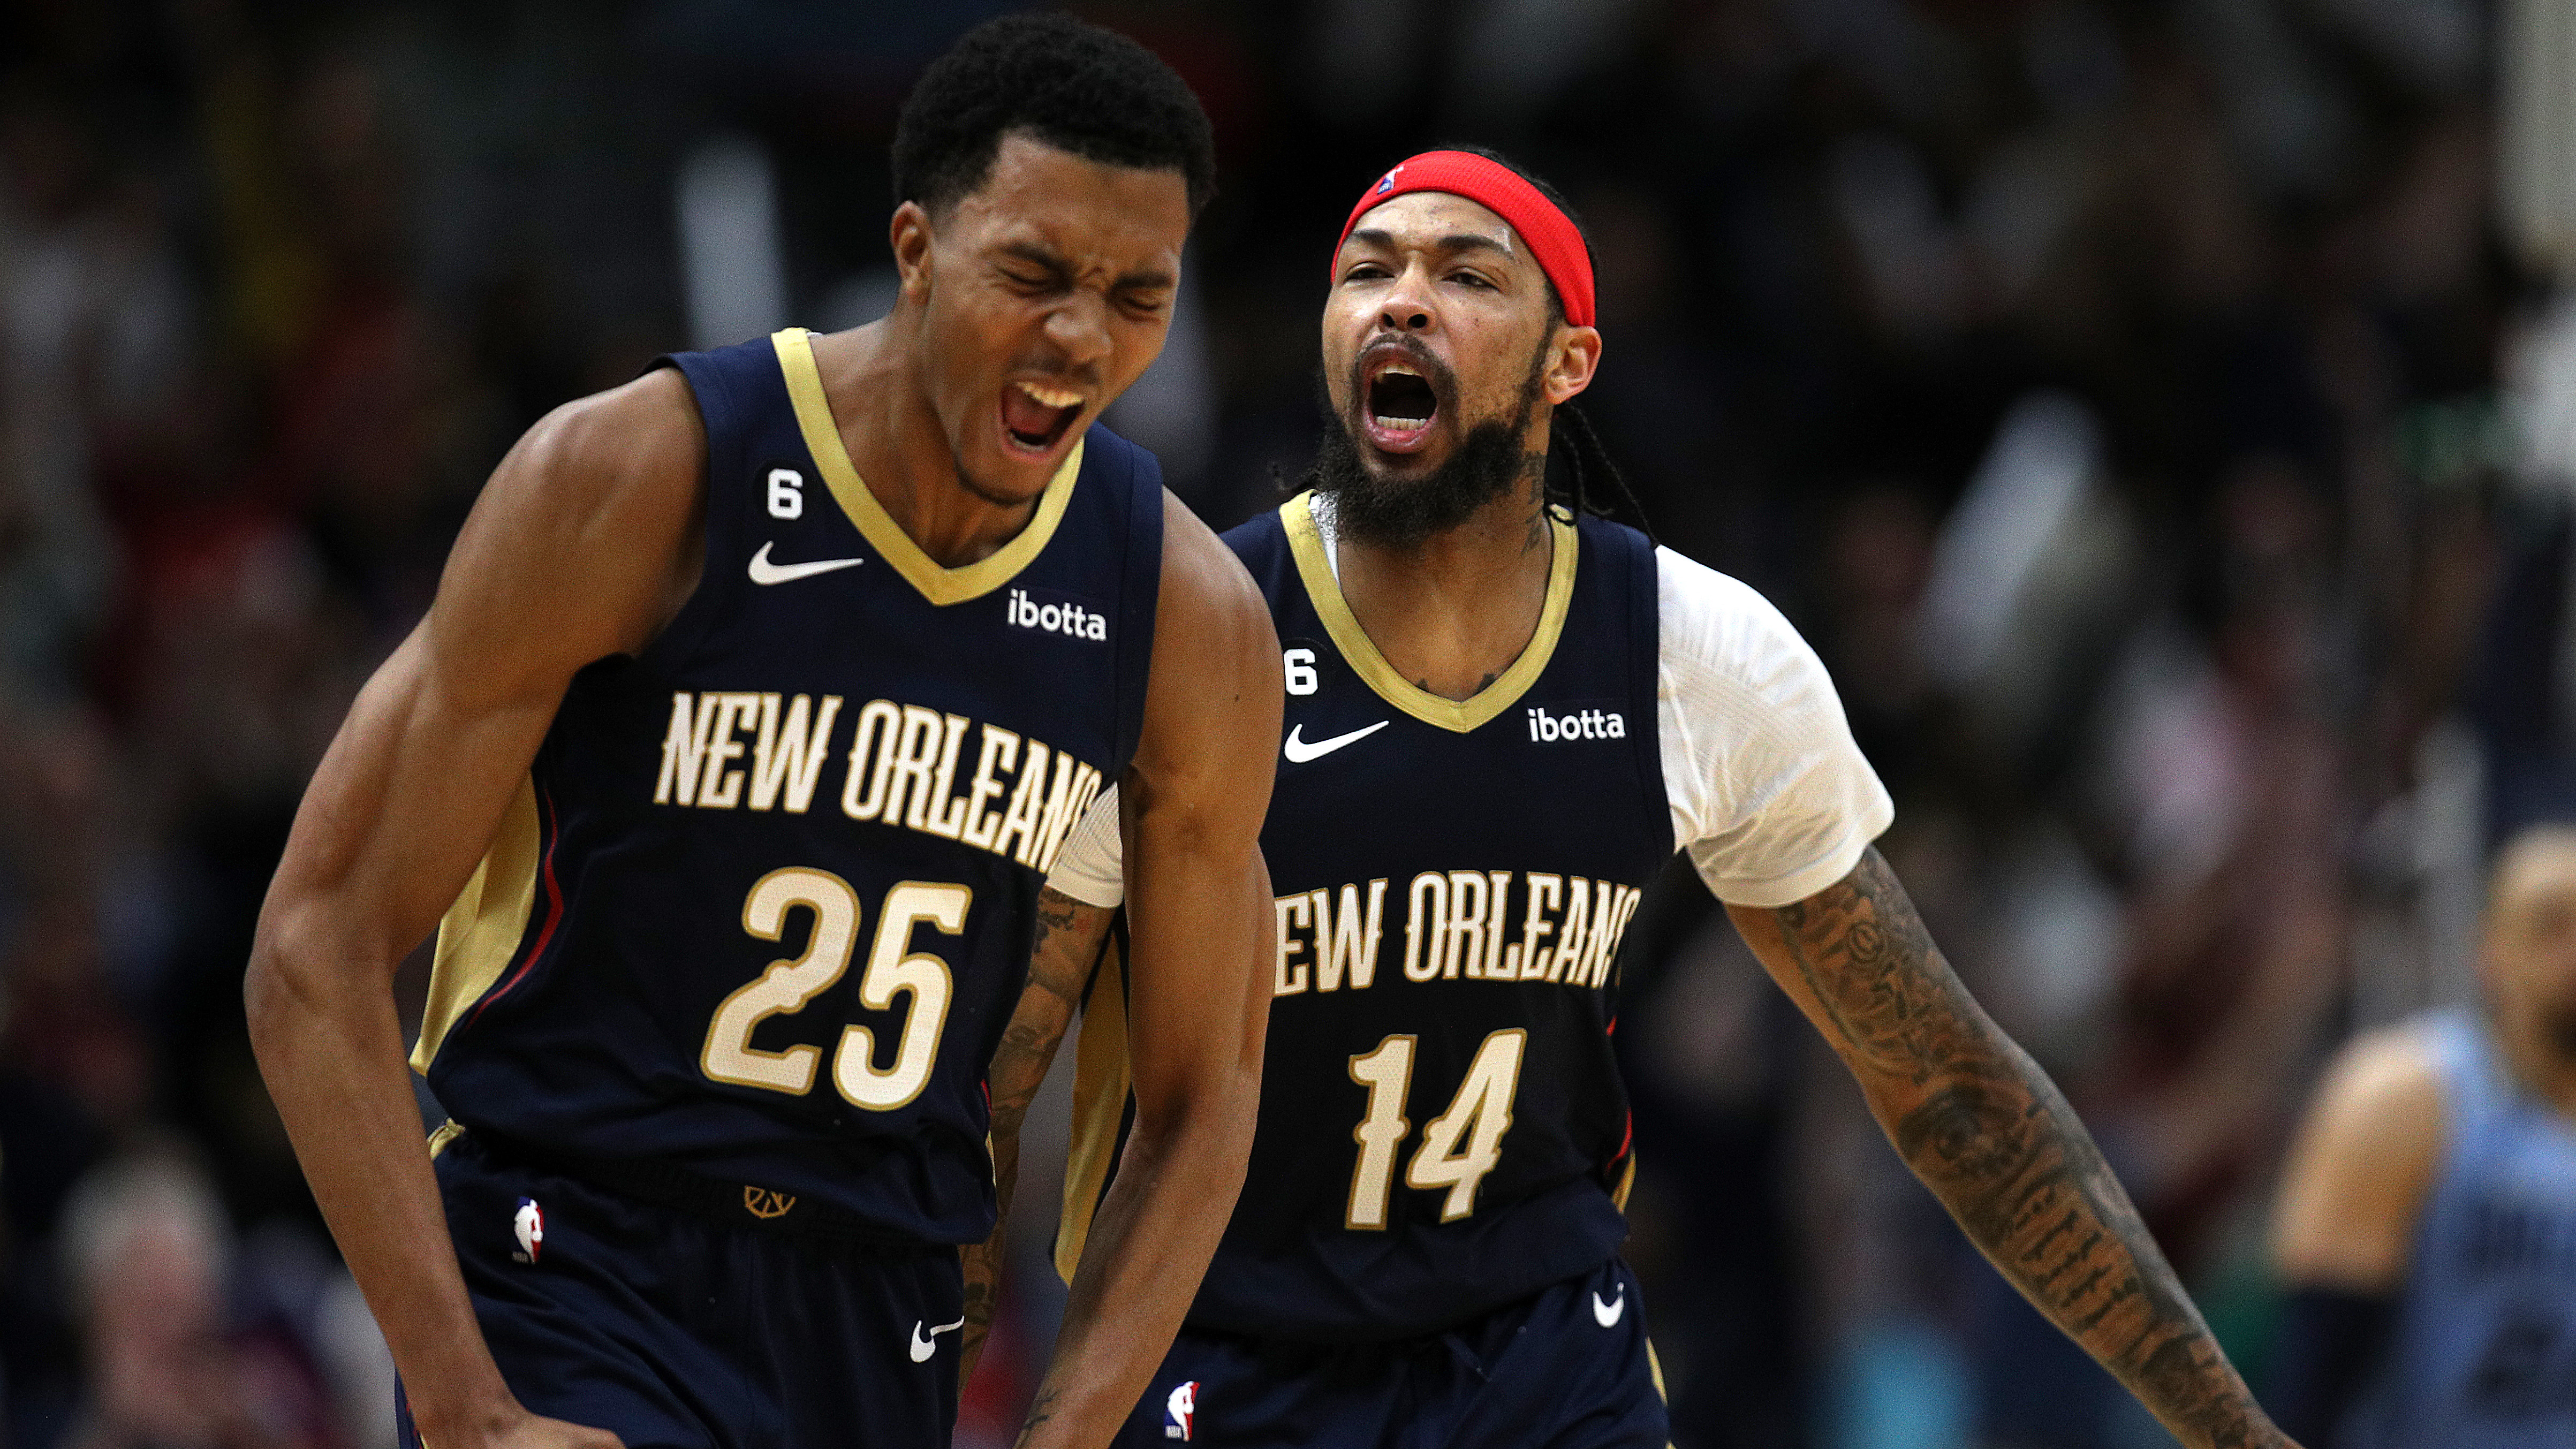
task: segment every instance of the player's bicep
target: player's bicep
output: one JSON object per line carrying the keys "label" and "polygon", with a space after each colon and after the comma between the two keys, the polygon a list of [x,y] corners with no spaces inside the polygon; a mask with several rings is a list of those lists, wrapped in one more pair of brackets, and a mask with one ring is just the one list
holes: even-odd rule
{"label": "player's bicep", "polygon": [[2327,1074],[2285,1164],[2272,1233],[2276,1274],[2286,1284],[2370,1293],[2394,1290],[2406,1274],[2415,1227],[2438,1160],[2444,1124],[2440,1082],[2426,1045],[2416,1032],[2398,1031],[2361,1039],[2347,1047]]}
{"label": "player's bicep", "polygon": [[695,409],[659,375],[558,411],[521,441],[493,476],[453,550],[429,613],[363,688],[310,784],[271,893],[262,933],[274,944],[303,945],[289,956],[402,954],[426,932],[461,886],[505,815],[573,673],[596,658],[641,644],[667,615],[686,544],[695,535],[700,441]]}
{"label": "player's bicep", "polygon": [[1167,505],[1164,575],[1143,739],[1121,787],[1130,939],[1130,1060],[1140,1112],[1180,1098],[1224,1073],[1257,1070],[1273,929],[1268,882],[1257,841],[1270,792],[1283,697],[1278,651],[1267,608],[1233,554],[1178,504]]}
{"label": "player's bicep", "polygon": [[703,428],[685,383],[676,372],[662,368],[613,391],[560,407],[528,431],[496,468],[460,532],[421,630],[428,676],[466,713],[535,698],[548,704],[579,667],[608,655],[639,650],[661,628],[696,575],[695,543],[702,525]]}
{"label": "player's bicep", "polygon": [[1238,559],[1185,508],[1166,494],[1166,546],[1143,732],[1129,770],[1129,834],[1139,819],[1154,820],[1153,843],[1159,849],[1178,837],[1240,847],[1257,834],[1269,797],[1284,698],[1279,649],[1267,607]]}

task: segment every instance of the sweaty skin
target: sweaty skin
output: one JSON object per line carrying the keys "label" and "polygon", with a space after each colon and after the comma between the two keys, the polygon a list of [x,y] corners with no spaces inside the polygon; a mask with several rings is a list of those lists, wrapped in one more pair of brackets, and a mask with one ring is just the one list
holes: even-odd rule
{"label": "sweaty skin", "polygon": [[[1847,1064],[1889,1140],[2010,1283],[2124,1383],[2185,1444],[2221,1449],[2287,1445],[2220,1350],[2080,1122],[2042,1071],[1978,1008],[1933,944],[1892,871],[1872,848],[1842,882],[1781,909],[1728,908],[1757,957]],[[1339,255],[1323,318],[1323,368],[1335,413],[1380,478],[1422,477],[1474,423],[1507,414],[1536,355],[1551,409],[1587,387],[1600,356],[1600,335],[1552,316],[1542,272],[1499,216],[1477,203],[1444,193],[1402,195],[1364,215]],[[1371,641],[1409,679],[1450,698],[1468,698],[1511,664],[1533,635],[1549,555],[1540,484],[1551,410],[1538,409],[1525,435],[1528,486],[1506,490],[1458,527],[1409,549],[1338,536],[1341,589]],[[1007,1107],[1016,1125],[1070,1014],[1060,986],[1087,971],[1108,916],[1049,891],[1050,930],[993,1072],[997,1128]],[[1359,390],[1369,370],[1412,347],[1425,348],[1454,378],[1425,437],[1384,449]],[[996,1130],[996,1155],[1017,1146]]]}
{"label": "sweaty skin", "polygon": [[[244,987],[254,1049],[317,1199],[390,1345],[423,1438],[442,1449],[611,1449],[615,1435],[530,1414],[502,1382],[467,1299],[419,1130],[391,988],[395,966],[428,934],[483,855],[578,669],[649,644],[693,592],[702,563],[705,435],[692,395],[677,372],[662,370],[559,409],[529,431],[495,471],[459,537],[428,615],[364,688],[310,785],[264,908]],[[1229,552],[1168,495],[1158,618],[1143,737],[1127,774],[1138,887],[1138,1172],[1087,1257],[1030,1444],[1104,1443],[1168,1344],[1240,1189],[1255,1114],[1271,917],[1257,842],[1282,704],[1275,638],[1259,596]],[[887,320],[815,344],[834,418],[870,489],[915,542],[950,568],[988,556],[1017,534],[1071,443],[1160,351],[1189,216],[1180,174],[1103,165],[1010,135],[984,185],[935,216],[907,202],[889,226],[903,291]],[[1002,390],[1022,380],[1081,397],[1081,410],[1045,448],[1018,447],[1004,430]]]}

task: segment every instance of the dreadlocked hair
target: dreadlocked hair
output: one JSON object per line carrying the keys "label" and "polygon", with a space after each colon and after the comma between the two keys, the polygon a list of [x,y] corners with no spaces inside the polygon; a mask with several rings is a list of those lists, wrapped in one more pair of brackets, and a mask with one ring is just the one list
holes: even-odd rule
{"label": "dreadlocked hair", "polygon": [[[1643,507],[1603,443],[1588,416],[1571,400],[1554,408],[1550,448],[1551,459],[1560,455],[1565,459],[1567,484],[1562,502],[1577,517],[1586,512],[1635,525],[1654,544],[1659,544]],[[1598,495],[1603,483],[1611,496],[1606,500]]]}

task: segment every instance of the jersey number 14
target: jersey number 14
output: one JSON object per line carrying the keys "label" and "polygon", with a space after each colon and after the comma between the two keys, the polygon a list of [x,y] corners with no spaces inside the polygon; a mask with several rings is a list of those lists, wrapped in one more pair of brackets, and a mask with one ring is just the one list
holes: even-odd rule
{"label": "jersey number 14", "polygon": [[[1523,1028],[1492,1031],[1481,1045],[1448,1109],[1425,1125],[1422,1142],[1405,1169],[1405,1185],[1418,1189],[1446,1189],[1441,1221],[1453,1221],[1473,1213],[1479,1183],[1500,1162],[1502,1141],[1509,1129],[1527,1033]],[[1349,1058],[1349,1075],[1369,1090],[1364,1118],[1351,1134],[1360,1148],[1351,1183],[1346,1227],[1376,1231],[1386,1227],[1396,1157],[1412,1126],[1404,1116],[1418,1037],[1394,1033],[1369,1052]]]}
{"label": "jersey number 14", "polygon": [[[702,1053],[702,1070],[710,1080],[802,1096],[814,1087],[822,1049],[806,1043],[771,1052],[749,1044],[756,1025],[770,1016],[795,1012],[840,980],[849,966],[862,920],[858,895],[842,877],[816,868],[790,867],[770,872],[755,883],[744,902],[743,929],[754,938],[780,940],[788,911],[801,905],[814,912],[814,924],[803,953],[771,962],[762,975],[727,996],[713,1016]],[[913,997],[890,1067],[876,1067],[874,1032],[857,1024],[844,1026],[832,1061],[832,1082],[844,1099],[863,1109],[889,1111],[908,1105],[928,1083],[953,992],[951,968],[939,955],[906,951],[917,926],[928,925],[947,935],[962,934],[973,892],[965,885],[905,881],[890,888],[879,907],[877,927],[858,991],[862,1006],[889,1011],[899,993]]]}

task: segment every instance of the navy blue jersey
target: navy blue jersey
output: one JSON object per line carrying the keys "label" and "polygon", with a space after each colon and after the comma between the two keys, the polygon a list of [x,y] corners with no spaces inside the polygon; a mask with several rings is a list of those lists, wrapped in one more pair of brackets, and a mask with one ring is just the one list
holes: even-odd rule
{"label": "navy blue jersey", "polygon": [[[1674,848],[1657,736],[1657,573],[1653,547],[1637,532],[1597,519],[1555,520],[1554,563],[1537,632],[1519,660],[1470,701],[1449,701],[1414,686],[1389,667],[1344,604],[1305,496],[1226,535],[1269,601],[1285,656],[1288,728],[1263,841],[1281,927],[1258,1129],[1245,1189],[1189,1317],[1198,1329],[1286,1339],[1393,1339],[1446,1327],[1607,1262],[1626,1234],[1615,1196],[1627,1165],[1628,1111],[1611,1050],[1617,944],[1645,883]],[[1090,989],[1077,1061],[1077,1125],[1059,1264],[1073,1263],[1125,1127],[1120,958],[1112,949]]]}
{"label": "navy blue jersey", "polygon": [[1151,456],[1096,427],[1064,464],[1023,532],[986,560],[951,570],[925,556],[865,489],[844,451],[803,331],[673,360],[694,392],[708,438],[704,575],[690,601],[649,648],[595,663],[576,675],[491,851],[441,926],[431,1001],[413,1063],[464,1127],[580,1160],[648,1160],[741,1188],[756,1216],[824,1203],[891,1237],[946,1244],[981,1239],[995,1217],[983,1075],[1026,975],[1035,897],[1054,852],[1091,797],[1122,772],[1140,730],[1160,574],[1163,494]]}
{"label": "navy blue jersey", "polygon": [[1402,1343],[1333,1341],[1295,1343],[1184,1328],[1127,1421],[1111,1441],[1113,1449],[1167,1449],[1174,1439],[1210,1449],[1282,1449],[1286,1446],[1434,1446],[1450,1449],[1671,1449],[1669,1416],[1647,1334],[1641,1289],[1627,1265],[1615,1259],[1474,1320]]}

